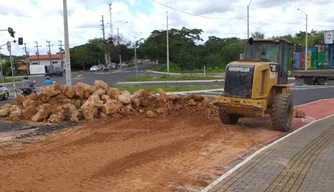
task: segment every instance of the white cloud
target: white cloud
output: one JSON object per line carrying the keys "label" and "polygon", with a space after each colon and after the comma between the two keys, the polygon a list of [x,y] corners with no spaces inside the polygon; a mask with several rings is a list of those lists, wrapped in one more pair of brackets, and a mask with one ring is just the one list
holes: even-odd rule
{"label": "white cloud", "polygon": [[[169,28],[180,28],[184,26],[188,28],[201,28],[204,32],[202,36],[206,41],[208,36],[214,35],[220,37],[229,37],[234,36],[242,38],[247,38],[246,11],[249,0],[239,0],[221,3],[221,0],[202,1],[196,0],[153,0],[155,1],[186,12],[205,15],[205,17],[200,17],[194,16],[176,11],[153,2],[153,9],[143,9],[141,5],[146,4],[152,4],[152,0],[123,0],[121,1],[113,1],[113,28],[114,34],[117,33],[117,27],[120,27],[120,33],[130,40],[135,36],[142,37],[148,37],[151,31],[158,29],[166,29],[166,11],[168,11],[169,21]],[[294,1],[286,0],[276,1],[254,0],[250,6],[250,33],[257,31],[263,32],[267,38],[273,35],[283,35],[289,33],[294,34],[305,29],[305,15],[301,12],[296,10],[299,6],[308,16],[309,30],[313,29],[322,30],[330,30],[334,29],[334,25],[331,21],[334,17],[334,13],[328,10],[328,7],[334,7],[334,2],[327,0],[298,0]],[[10,1],[0,0],[0,19],[1,23],[0,28],[4,29],[10,26],[16,31],[16,37],[23,37],[29,48],[30,54],[35,54],[34,41],[38,41],[41,46],[40,53],[47,53],[46,41],[50,40],[53,45],[52,52],[57,51],[58,40],[63,40],[63,23],[62,10],[63,6],[61,0],[49,1],[51,0],[36,0],[37,6],[33,5],[30,0],[14,0]],[[104,15],[106,35],[110,33],[109,23],[108,0],[68,0],[70,47],[85,43],[90,39],[97,37],[102,37],[102,33],[100,23],[101,15]],[[7,32],[0,32],[0,43],[2,44],[11,39]],[[13,54],[20,55],[24,53],[21,46],[13,45]],[[2,52],[6,54],[9,53],[3,48]],[[290,23],[296,23],[300,25],[294,25]],[[127,20],[128,24],[124,24]]]}

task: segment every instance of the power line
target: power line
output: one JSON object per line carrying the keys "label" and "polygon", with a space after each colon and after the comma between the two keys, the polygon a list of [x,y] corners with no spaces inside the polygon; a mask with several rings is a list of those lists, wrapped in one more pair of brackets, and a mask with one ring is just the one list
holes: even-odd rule
{"label": "power line", "polygon": [[169,6],[161,3],[154,0],[151,1],[153,2],[160,5],[176,11],[186,14],[198,17],[200,17],[208,19],[224,20],[238,19],[242,19],[247,17],[246,16],[242,17],[228,18],[224,18],[212,17],[201,15],[196,14],[188,12],[183,11]]}
{"label": "power line", "polygon": [[[198,17],[200,17],[208,19],[223,20],[230,20],[241,19],[246,18],[246,16],[242,17],[228,18],[220,18],[207,16],[195,14],[193,13],[183,11],[172,7],[161,3],[154,0],[151,1],[153,2],[160,5],[176,11],[186,14]],[[256,18],[262,21],[267,21],[275,23],[280,23],[284,24],[300,26],[304,26],[306,24],[297,23],[285,22],[273,20],[260,18],[253,16],[249,16],[255,18]],[[334,27],[334,26],[320,25],[312,25],[308,24],[308,26],[321,27]]]}
{"label": "power line", "polygon": [[[281,21],[277,21],[268,19],[264,19],[253,16],[249,16],[257,19],[259,19],[261,21],[267,21],[275,23],[280,23],[284,24],[293,25],[304,26],[305,24],[298,23],[294,23]],[[334,26],[320,25],[314,25],[308,24],[308,26],[321,27],[334,27]]]}

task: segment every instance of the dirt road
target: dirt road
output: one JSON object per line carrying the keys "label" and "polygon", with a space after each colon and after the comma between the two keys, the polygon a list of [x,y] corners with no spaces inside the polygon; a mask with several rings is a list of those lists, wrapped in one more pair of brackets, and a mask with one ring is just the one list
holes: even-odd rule
{"label": "dirt road", "polygon": [[[231,161],[241,157],[250,150],[258,148],[264,144],[271,141],[281,135],[281,132],[270,130],[265,122],[244,119],[236,126],[224,126],[216,119],[209,119],[199,114],[185,114],[181,116],[162,119],[149,119],[138,116],[120,120],[113,119],[92,123],[63,132],[38,143],[26,145],[18,149],[0,148],[0,191],[66,191],[71,192],[78,191],[113,191],[117,192],[148,191],[198,191],[224,172]],[[307,115],[316,115],[322,107],[334,104],[333,100],[330,104],[320,104],[308,107],[313,109],[313,112]],[[300,124],[304,124],[307,122],[296,122],[295,127]],[[334,112],[328,108],[326,115]]]}

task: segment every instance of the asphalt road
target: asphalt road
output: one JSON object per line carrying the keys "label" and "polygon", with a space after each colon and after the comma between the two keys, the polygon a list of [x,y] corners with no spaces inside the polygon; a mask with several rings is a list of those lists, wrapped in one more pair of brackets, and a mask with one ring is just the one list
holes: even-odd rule
{"label": "asphalt road", "polygon": [[[72,83],[73,85],[79,83],[77,82],[81,82],[92,85],[93,84],[95,80],[101,80],[109,84],[110,85],[116,85],[117,83],[118,82],[130,77],[135,76],[136,72],[134,67],[130,67],[132,68],[126,68],[119,70],[115,70],[103,72],[73,72],[72,75]],[[152,68],[152,64],[141,64],[137,66],[137,74],[139,75],[143,75],[147,69],[151,69]],[[28,79],[34,81],[35,79],[36,83],[35,87],[40,87],[44,85],[45,76],[33,76]],[[63,77],[52,77],[51,80],[61,84],[66,84],[66,80],[65,73]],[[21,82],[17,82],[16,84],[15,82],[16,89],[20,87],[21,87]],[[11,89],[13,88],[13,84],[6,84],[5,86]],[[77,78],[78,74],[82,74],[82,78]]]}
{"label": "asphalt road", "polygon": [[[206,86],[222,85],[222,86],[224,85],[224,81],[221,81],[213,80],[209,82],[177,82],[156,83],[139,83],[135,85],[144,86],[156,86],[160,85],[165,86],[165,85],[172,86],[191,86],[189,85],[195,86],[208,85]],[[119,86],[132,86],[136,84],[134,84],[119,84]],[[296,83],[296,80],[289,80],[289,83]]]}
{"label": "asphalt road", "polygon": [[[313,86],[298,86],[300,87],[292,88],[292,89],[294,105],[299,105],[318,100],[323,99],[334,98],[334,86],[317,86],[319,87]],[[209,98],[214,98],[212,97],[218,96],[222,94],[222,91],[211,91],[207,92],[199,92],[195,94],[200,94]]]}

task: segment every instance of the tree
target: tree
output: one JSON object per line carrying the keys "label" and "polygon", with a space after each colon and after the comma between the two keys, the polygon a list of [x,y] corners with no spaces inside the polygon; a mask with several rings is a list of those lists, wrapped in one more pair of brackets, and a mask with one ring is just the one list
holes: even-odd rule
{"label": "tree", "polygon": [[255,39],[264,39],[264,33],[258,32],[254,32],[253,34],[252,32],[252,37]]}

